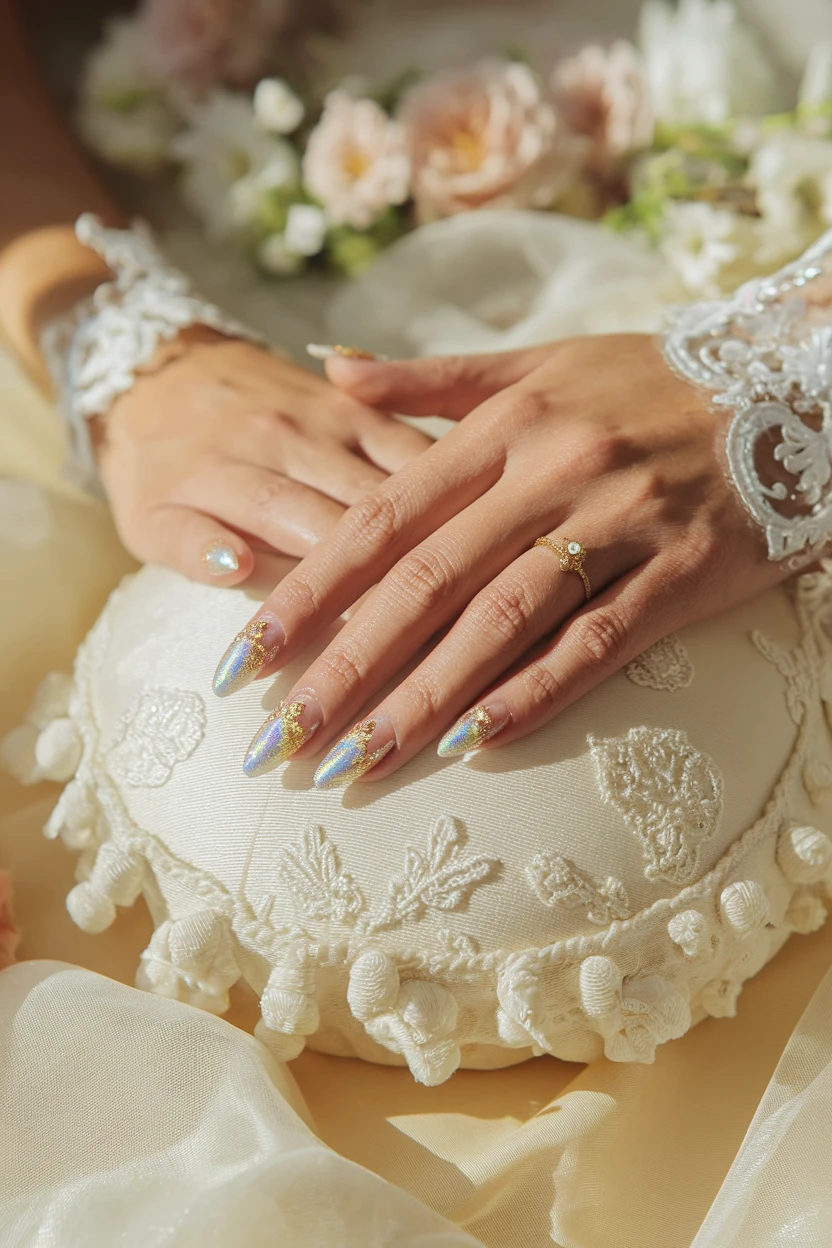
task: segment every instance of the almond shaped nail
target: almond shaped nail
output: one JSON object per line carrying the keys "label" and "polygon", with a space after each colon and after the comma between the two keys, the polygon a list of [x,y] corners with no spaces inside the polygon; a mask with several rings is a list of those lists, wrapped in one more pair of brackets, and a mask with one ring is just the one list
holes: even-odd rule
{"label": "almond shaped nail", "polygon": [[[314,782],[316,787],[321,789],[347,786],[373,768],[396,744],[392,730],[380,725],[378,721],[369,720],[356,725],[325,757],[315,773]],[[387,731],[389,739],[372,751],[369,744],[379,728]]]}
{"label": "almond shaped nail", "polygon": [[508,707],[504,704],[493,704],[476,706],[462,716],[442,738],[437,748],[437,752],[440,757],[452,757],[479,748],[484,742],[497,734],[507,725],[511,717]]}
{"label": "almond shaped nail", "polygon": [[310,739],[323,720],[317,701],[307,695],[297,699],[281,703],[262,725],[251,742],[243,763],[243,770],[248,777],[255,777],[271,770],[292,756],[304,743]]}
{"label": "almond shaped nail", "polygon": [[285,639],[282,628],[276,620],[268,617],[260,617],[250,622],[236,637],[224,654],[216,670],[212,686],[215,694],[220,697],[228,696],[249,684],[263,667],[274,659],[279,652]]}

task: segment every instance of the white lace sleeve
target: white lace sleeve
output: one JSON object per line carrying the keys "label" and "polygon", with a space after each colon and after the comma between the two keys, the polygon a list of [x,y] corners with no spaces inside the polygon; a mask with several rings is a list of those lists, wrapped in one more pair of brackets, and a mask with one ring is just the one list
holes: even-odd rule
{"label": "white lace sleeve", "polygon": [[672,325],[664,340],[665,358],[680,375],[712,392],[714,404],[733,413],[726,440],[729,471],[747,511],[764,531],[770,560],[790,559],[796,566],[818,554],[832,538],[832,229],[822,236],[800,259],[770,277],[746,283],[728,300],[684,306],[674,312]]}
{"label": "white lace sleeve", "polygon": [[105,228],[93,214],[83,214],[75,225],[78,238],[103,258],[113,273],[113,279],[99,286],[93,294],[46,327],[41,338],[42,354],[59,392],[72,431],[76,461],[85,476],[94,476],[95,466],[87,425],[88,417],[106,414],[114,400],[133,386],[137,374],[150,363],[161,341],[172,339],[184,328],[200,323],[228,336],[262,343],[259,336],[195,292],[187,275],[169,264],[146,226],[139,224],[128,230]]}

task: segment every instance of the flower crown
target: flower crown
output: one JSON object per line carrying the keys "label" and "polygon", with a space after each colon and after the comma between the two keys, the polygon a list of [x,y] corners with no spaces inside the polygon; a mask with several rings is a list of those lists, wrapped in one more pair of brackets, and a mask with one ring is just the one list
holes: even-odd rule
{"label": "flower crown", "polygon": [[158,175],[178,169],[181,194],[214,240],[234,239],[267,274],[295,275],[311,264],[355,274],[385,247],[425,222],[486,207],[538,209],[598,220],[614,230],[639,234],[664,255],[684,295],[715,298],[743,281],[796,257],[832,222],[832,46],[815,43],[791,111],[784,111],[782,80],[752,30],[741,25],[729,0],[682,0],[677,9],[649,0],[641,12],[639,43],[591,44],[541,70],[519,57],[495,57],[432,75],[405,72],[392,83],[372,85],[341,75],[324,86],[314,64],[314,43],[302,44],[303,85],[275,75],[286,17],[286,0],[144,0],[134,17],[113,21],[87,63],[78,118],[86,140],[107,161]]}

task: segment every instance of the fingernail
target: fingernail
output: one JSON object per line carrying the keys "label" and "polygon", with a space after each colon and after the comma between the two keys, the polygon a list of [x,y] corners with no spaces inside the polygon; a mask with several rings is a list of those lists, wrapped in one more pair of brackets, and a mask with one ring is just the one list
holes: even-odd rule
{"label": "fingernail", "polygon": [[389,721],[385,718],[366,720],[355,726],[326,756],[316,771],[314,779],[315,786],[320,789],[347,786],[370,770],[396,746],[395,734]]}
{"label": "fingernail", "polygon": [[211,576],[221,577],[240,570],[238,557],[233,547],[220,540],[215,540],[205,546],[202,553],[202,562]]}
{"label": "fingernail", "polygon": [[216,670],[213,682],[213,690],[216,695],[222,697],[230,695],[250,683],[261,669],[275,658],[285,641],[285,634],[279,622],[272,615],[264,615],[253,620],[239,633],[224,654]]}
{"label": "fingernail", "polygon": [[251,742],[243,763],[243,770],[247,776],[254,777],[271,770],[289,758],[309,739],[319,727],[323,718],[320,706],[313,694],[302,693],[290,701],[284,701],[265,721]]}
{"label": "fingernail", "polygon": [[466,712],[442,738],[437,748],[437,752],[440,757],[452,757],[479,748],[483,743],[497,734],[510,722],[511,715],[507,705],[503,702],[494,701],[477,706]]}
{"label": "fingernail", "polygon": [[341,358],[373,361],[385,358],[352,346],[344,346],[340,344],[317,344],[311,343],[306,346],[306,351],[312,358],[323,361],[338,355]]}

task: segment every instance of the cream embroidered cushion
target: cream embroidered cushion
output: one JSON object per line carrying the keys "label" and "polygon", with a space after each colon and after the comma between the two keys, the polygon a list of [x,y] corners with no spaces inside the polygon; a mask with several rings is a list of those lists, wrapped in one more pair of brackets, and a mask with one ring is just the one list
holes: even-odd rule
{"label": "cream embroidered cushion", "polygon": [[262,1012],[258,1033],[281,1058],[292,1058],[306,1044],[327,1052],[409,1066],[417,1080],[435,1085],[461,1065],[493,1068],[545,1051],[566,1059],[652,1060],[657,1044],[681,1035],[703,1015],[732,1015],[742,983],[761,968],[792,931],[809,932],[822,923],[832,880],[832,823],[825,792],[832,781],[832,751],[823,698],[831,696],[832,577],[821,572],[663,642],[524,742],[465,761],[441,760],[429,749],[386,782],[320,793],[310,785],[315,763],[293,762],[261,779],[246,779],[240,765],[251,735],[302,667],[221,701],[210,693],[216,659],[255,607],[245,593],[194,585],[165,570],[147,568],[118,589],[79,653],[73,680],[51,677],[6,752],[28,775],[70,780],[46,829],[81,850],[78,885],[67,900],[72,917],[89,932],[100,932],[143,891],[157,926],[138,973],[138,985],[222,1013],[231,987],[241,976],[260,995]]}

